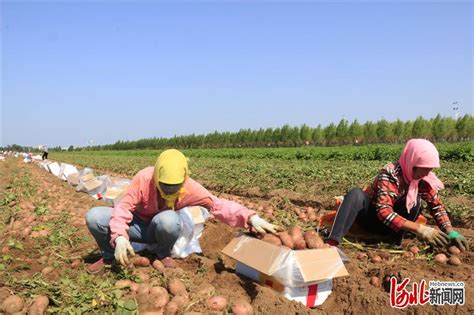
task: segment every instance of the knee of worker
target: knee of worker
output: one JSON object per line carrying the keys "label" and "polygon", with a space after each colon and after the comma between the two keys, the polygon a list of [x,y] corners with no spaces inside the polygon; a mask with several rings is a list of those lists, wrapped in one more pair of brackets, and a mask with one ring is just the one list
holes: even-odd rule
{"label": "knee of worker", "polygon": [[154,216],[152,220],[156,227],[157,232],[163,233],[164,232],[168,234],[179,235],[181,228],[181,220],[178,214],[173,210],[166,210]]}
{"label": "knee of worker", "polygon": [[99,221],[99,220],[101,213],[101,208],[103,207],[94,207],[90,209],[85,215],[86,224],[89,230],[93,230],[97,228]]}
{"label": "knee of worker", "polygon": [[349,202],[352,204],[358,204],[362,203],[365,199],[365,192],[361,189],[357,187],[358,188],[354,188],[347,193],[344,198],[344,201],[342,202]]}

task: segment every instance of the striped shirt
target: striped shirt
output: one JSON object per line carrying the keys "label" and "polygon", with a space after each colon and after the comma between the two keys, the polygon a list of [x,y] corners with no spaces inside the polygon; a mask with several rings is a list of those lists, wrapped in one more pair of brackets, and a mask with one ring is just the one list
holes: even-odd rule
{"label": "striped shirt", "polygon": [[[372,205],[375,207],[378,219],[394,231],[399,231],[407,219],[393,211],[393,207],[396,201],[400,198],[406,196],[409,187],[403,179],[401,166],[398,161],[387,165],[380,171],[371,184],[367,185],[363,190],[372,198]],[[451,223],[447,214],[439,193],[426,182],[420,179],[418,190],[418,196],[426,202],[429,210],[441,230],[445,231],[447,227],[451,227]]]}

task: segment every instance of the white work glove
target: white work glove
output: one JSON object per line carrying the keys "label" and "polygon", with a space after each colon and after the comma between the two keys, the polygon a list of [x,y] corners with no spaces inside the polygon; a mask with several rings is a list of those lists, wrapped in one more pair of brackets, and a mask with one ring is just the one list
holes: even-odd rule
{"label": "white work glove", "polygon": [[423,225],[420,224],[418,229],[417,230],[417,234],[423,239],[434,245],[436,245],[440,247],[445,247],[449,244],[450,240],[448,235],[440,230]]}
{"label": "white work glove", "polygon": [[276,225],[271,224],[265,220],[261,218],[256,214],[251,217],[249,221],[252,226],[254,227],[257,232],[264,234],[266,234],[266,231],[268,231],[275,234],[278,232],[276,231],[282,231],[282,228]]}
{"label": "white work glove", "polygon": [[129,264],[129,260],[128,258],[127,251],[133,256],[135,255],[134,251],[128,239],[123,236],[118,236],[115,241],[115,251],[114,255],[116,261],[120,262],[120,264],[125,266]]}

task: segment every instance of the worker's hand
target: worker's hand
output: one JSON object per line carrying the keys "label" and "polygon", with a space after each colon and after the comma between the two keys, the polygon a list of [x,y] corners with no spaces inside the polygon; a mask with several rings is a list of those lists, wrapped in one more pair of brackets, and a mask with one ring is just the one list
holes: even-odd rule
{"label": "worker's hand", "polygon": [[278,232],[276,231],[280,231],[284,230],[280,227],[276,225],[271,224],[265,220],[261,218],[256,214],[251,217],[249,221],[252,226],[254,227],[257,232],[264,234],[268,231],[275,234]]}
{"label": "worker's hand", "polygon": [[456,245],[461,251],[464,251],[469,249],[469,244],[467,240],[463,235],[456,231],[452,230],[453,231],[448,232],[448,236],[452,244],[452,245]]}
{"label": "worker's hand", "polygon": [[129,264],[129,260],[128,258],[127,251],[129,252],[131,256],[135,255],[134,251],[128,239],[123,236],[118,236],[115,241],[115,251],[114,255],[116,261],[120,262],[120,264],[125,266]]}
{"label": "worker's hand", "polygon": [[445,247],[450,244],[449,243],[450,240],[448,235],[440,230],[423,225],[420,224],[416,232],[421,238],[430,243],[439,247]]}

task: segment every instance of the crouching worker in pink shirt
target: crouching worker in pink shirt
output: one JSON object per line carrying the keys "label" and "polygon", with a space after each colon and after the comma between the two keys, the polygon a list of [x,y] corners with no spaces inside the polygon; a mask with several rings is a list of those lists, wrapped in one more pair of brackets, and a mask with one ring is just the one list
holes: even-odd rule
{"label": "crouching worker in pink shirt", "polygon": [[130,241],[151,244],[157,244],[158,259],[162,259],[164,263],[171,261],[170,253],[181,232],[181,220],[176,211],[189,206],[201,206],[210,211],[216,218],[232,227],[248,228],[251,226],[261,233],[269,232],[275,233],[282,228],[271,224],[258,216],[255,211],[249,209],[235,202],[217,198],[189,176],[187,159],[179,150],[169,149],[160,154],[154,167],[147,167],[136,174],[123,198],[113,208],[103,207],[95,207],[89,210],[86,215],[87,227],[95,239],[100,249],[102,258],[87,268],[89,273],[99,273],[106,264],[111,264],[114,260],[118,263],[125,265],[129,264],[128,254],[135,255]]}

